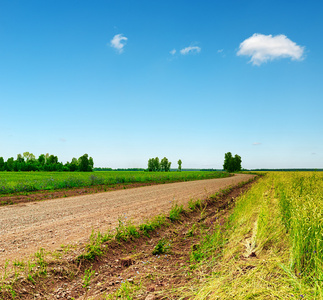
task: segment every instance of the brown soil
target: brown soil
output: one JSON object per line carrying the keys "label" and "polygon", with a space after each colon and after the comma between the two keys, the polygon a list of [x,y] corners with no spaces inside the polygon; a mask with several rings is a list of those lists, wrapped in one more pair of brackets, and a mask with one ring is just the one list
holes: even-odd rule
{"label": "brown soil", "polygon": [[[105,245],[107,250],[103,256],[92,264],[85,261],[79,264],[75,264],[75,258],[81,249],[69,251],[62,263],[53,262],[48,268],[52,270],[47,276],[37,281],[35,285],[25,279],[18,280],[15,287],[18,292],[15,299],[106,299],[106,296],[115,292],[123,282],[128,282],[130,287],[139,289],[132,296],[136,299],[176,299],[193,289],[198,288],[213,271],[207,265],[194,269],[194,263],[190,262],[190,255],[191,249],[196,249],[201,241],[200,232],[202,228],[208,234],[212,234],[213,230],[218,230],[224,224],[229,212],[226,208],[234,203],[234,199],[249,188],[252,182],[239,188],[235,188],[230,194],[218,197],[215,201],[211,199],[206,200],[208,205],[203,214],[199,211],[184,214],[180,222],[176,222],[169,226],[156,231],[149,237],[143,237],[125,242],[110,241]],[[161,255],[153,255],[152,250],[161,238],[167,239],[171,245],[170,251]],[[84,287],[84,270],[93,271],[88,287]],[[193,234],[188,234],[193,224],[197,225]],[[216,257],[217,253],[212,253],[212,257]],[[128,299],[125,295],[120,299]]]}

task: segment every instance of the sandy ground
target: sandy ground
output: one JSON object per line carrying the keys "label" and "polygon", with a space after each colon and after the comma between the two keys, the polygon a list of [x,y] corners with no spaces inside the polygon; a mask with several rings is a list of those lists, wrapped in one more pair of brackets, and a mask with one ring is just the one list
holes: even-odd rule
{"label": "sandy ground", "polygon": [[39,202],[34,202],[9,206],[0,207],[0,266],[7,259],[20,259],[37,251],[42,247],[48,250],[53,250],[58,248],[62,245],[82,243],[88,239],[93,230],[105,231],[114,229],[117,225],[119,216],[137,223],[160,213],[169,211],[173,203],[185,204],[191,199],[203,199],[212,194],[231,185],[250,179],[253,175],[240,174],[229,178],[194,181],[167,184],[136,188],[74,197],[62,198]]}

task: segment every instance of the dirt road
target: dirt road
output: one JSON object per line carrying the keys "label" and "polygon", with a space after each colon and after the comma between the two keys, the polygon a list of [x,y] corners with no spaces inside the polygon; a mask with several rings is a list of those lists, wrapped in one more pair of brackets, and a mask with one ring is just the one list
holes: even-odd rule
{"label": "dirt road", "polygon": [[0,207],[0,267],[6,259],[20,259],[39,250],[40,247],[50,250],[57,249],[63,244],[82,243],[88,239],[93,229],[104,231],[115,228],[120,217],[139,222],[160,213],[169,211],[174,202],[185,205],[191,199],[203,199],[228,186],[250,179],[253,175],[240,174],[233,177],[166,184],[95,194],[36,202]]}

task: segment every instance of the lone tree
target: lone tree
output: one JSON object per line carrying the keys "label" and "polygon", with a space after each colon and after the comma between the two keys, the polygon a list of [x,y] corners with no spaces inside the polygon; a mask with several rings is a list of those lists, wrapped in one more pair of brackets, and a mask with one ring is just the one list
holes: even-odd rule
{"label": "lone tree", "polygon": [[229,153],[225,153],[225,157],[223,167],[223,169],[227,171],[228,172],[232,172],[241,171],[241,163],[242,161],[240,156],[236,154],[234,157],[232,156],[231,152],[227,152]]}
{"label": "lone tree", "polygon": [[178,171],[181,171],[182,167],[181,168],[182,162],[180,158],[178,161]]}

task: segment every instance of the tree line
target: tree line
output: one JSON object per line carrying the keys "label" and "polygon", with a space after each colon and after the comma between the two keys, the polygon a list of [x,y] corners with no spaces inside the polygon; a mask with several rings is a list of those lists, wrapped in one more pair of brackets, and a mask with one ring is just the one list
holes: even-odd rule
{"label": "tree line", "polygon": [[88,156],[88,154],[85,154],[78,158],[72,158],[71,162],[68,162],[65,164],[58,162],[58,157],[54,155],[41,154],[37,159],[33,153],[25,152],[22,154],[18,154],[16,160],[12,157],[8,158],[6,162],[3,158],[4,157],[0,157],[0,171],[71,171],[92,172],[94,163],[93,158]]}
{"label": "tree line", "polygon": [[[169,172],[170,170],[171,164],[165,156],[161,161],[160,161],[158,157],[154,158],[150,158],[148,161],[148,169],[146,169],[150,172],[160,172],[158,171],[165,172]],[[182,160],[178,160],[178,171],[181,171]]]}

